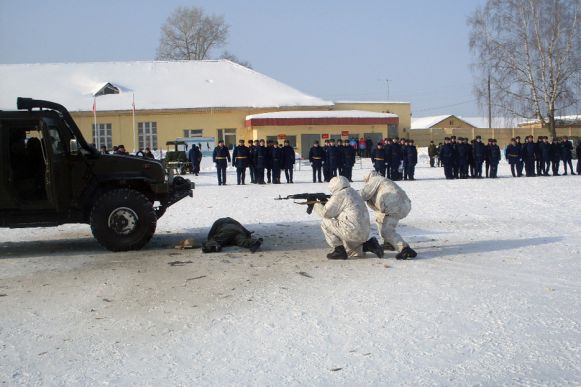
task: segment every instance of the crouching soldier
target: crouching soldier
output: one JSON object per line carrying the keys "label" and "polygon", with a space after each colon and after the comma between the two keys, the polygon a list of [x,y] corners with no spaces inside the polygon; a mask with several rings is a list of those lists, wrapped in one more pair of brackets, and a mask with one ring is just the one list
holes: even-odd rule
{"label": "crouching soldier", "polygon": [[384,240],[384,249],[398,252],[396,259],[407,259],[416,257],[418,255],[401,236],[396,231],[396,227],[399,221],[407,216],[411,210],[411,202],[406,193],[395,183],[388,179],[384,178],[375,172],[371,172],[364,177],[366,184],[360,192],[361,197],[375,213],[377,228]]}
{"label": "crouching soldier", "polygon": [[332,178],[329,184],[331,196],[325,205],[316,202],[313,209],[322,218],[321,227],[327,243],[335,250],[327,255],[327,259],[346,259],[350,256],[363,257],[368,250],[379,257],[383,257],[383,249],[379,244],[376,238],[367,239],[369,235],[370,227],[369,214],[364,202],[356,191],[350,185],[348,180],[343,175]]}
{"label": "crouching soldier", "polygon": [[263,239],[261,238],[255,239],[251,237],[252,233],[245,228],[237,221],[231,218],[227,217],[225,218],[221,218],[215,221],[210,230],[208,236],[207,241],[202,243],[202,251],[205,253],[217,252],[221,251],[222,247],[229,246],[237,246],[247,248],[253,253],[261,246]]}

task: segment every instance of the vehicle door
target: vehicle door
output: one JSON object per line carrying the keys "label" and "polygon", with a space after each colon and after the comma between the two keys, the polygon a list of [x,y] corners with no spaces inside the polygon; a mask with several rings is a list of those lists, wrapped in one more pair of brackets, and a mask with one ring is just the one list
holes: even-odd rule
{"label": "vehicle door", "polygon": [[70,137],[61,121],[55,117],[45,116],[43,119],[42,136],[43,146],[48,162],[45,174],[46,191],[48,199],[57,210],[61,210],[70,206],[71,198],[71,167],[69,157],[68,145]]}

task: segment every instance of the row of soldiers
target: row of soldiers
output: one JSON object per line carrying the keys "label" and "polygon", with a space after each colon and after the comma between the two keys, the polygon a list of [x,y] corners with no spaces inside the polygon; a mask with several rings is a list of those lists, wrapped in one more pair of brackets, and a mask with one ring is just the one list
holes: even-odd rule
{"label": "row of soldiers", "polygon": [[[485,166],[485,177],[497,178],[498,165],[501,159],[501,152],[496,139],[490,138],[486,145],[482,140],[481,136],[476,136],[475,140],[469,143],[467,138],[452,136],[450,137],[445,137],[444,143],[440,148],[438,154],[439,160],[443,166],[446,179],[465,179],[469,177],[482,178],[483,168],[483,163]],[[434,145],[431,141],[428,151],[431,166],[433,166]]]}
{"label": "row of soldiers", "polygon": [[412,139],[400,139],[396,137],[395,139],[387,138],[377,143],[371,154],[371,160],[375,170],[382,176],[395,181],[400,180],[415,180],[415,167],[417,163],[417,149]]}
{"label": "row of soldiers", "polygon": [[352,170],[356,160],[356,148],[347,140],[340,140],[331,139],[324,141],[323,147],[320,146],[319,141],[315,141],[309,152],[309,159],[312,169],[312,177],[313,183],[322,182],[322,175],[325,182],[329,182],[334,176],[344,176],[350,182],[352,182]]}
{"label": "row of soldiers", "polygon": [[213,153],[213,160],[217,169],[218,185],[226,185],[226,169],[230,161],[236,169],[238,185],[244,185],[246,180],[246,169],[249,169],[252,184],[266,184],[265,179],[265,169],[266,171],[267,183],[280,184],[281,171],[284,170],[287,183],[293,183],[293,171],[295,160],[295,154],[294,149],[286,139],[283,144],[276,144],[271,140],[265,146],[265,140],[248,140],[248,146],[245,145],[244,140],[239,140],[239,145],[234,148],[232,156],[222,140],[220,140]]}
{"label": "row of soldiers", "polygon": [[[549,143],[549,138],[545,136],[539,136],[535,142],[533,136],[526,136],[525,143],[521,143],[521,139],[517,136],[511,140],[511,144],[507,146],[505,156],[511,167],[511,172],[513,177],[518,177],[522,176],[524,166],[526,177],[539,176],[549,176],[549,171],[551,168],[553,177],[559,175],[559,167],[561,160],[563,163],[564,171],[563,175],[567,175],[567,166],[569,166],[570,173],[574,175],[572,163],[572,153],[573,145],[566,136],[562,137],[560,142],[558,138],[554,138]],[[581,156],[581,142],[579,142],[576,147],[578,159]],[[577,167],[578,173],[581,173],[579,169],[580,165],[578,160]]]}

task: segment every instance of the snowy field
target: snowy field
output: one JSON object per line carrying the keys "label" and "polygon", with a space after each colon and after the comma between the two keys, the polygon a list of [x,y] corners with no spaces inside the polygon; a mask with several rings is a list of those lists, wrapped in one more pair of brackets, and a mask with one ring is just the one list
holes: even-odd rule
{"label": "snowy field", "polygon": [[[0,385],[410,385],[581,385],[581,176],[512,179],[504,162],[496,179],[444,181],[441,168],[418,167],[415,182],[401,182],[413,202],[412,212],[399,229],[419,254],[414,261],[396,261],[392,252],[385,257],[329,261],[324,257],[328,251],[316,215],[306,215],[304,206],[272,199],[280,195],[307,192],[328,192],[326,184],[310,184],[310,170],[297,172],[294,185],[236,186],[234,171],[229,171],[227,186],[218,187],[214,173],[208,167],[195,179],[194,199],[187,198],[168,210],[150,244],[139,252],[113,253],[103,250],[92,237],[88,225],[69,225],[53,228],[2,230],[0,237]],[[233,216],[266,240],[261,250],[254,254],[233,247],[216,254],[202,254],[201,249],[177,250],[172,247],[185,237],[202,241],[215,218]],[[354,171],[355,189],[361,188],[366,165]]]}

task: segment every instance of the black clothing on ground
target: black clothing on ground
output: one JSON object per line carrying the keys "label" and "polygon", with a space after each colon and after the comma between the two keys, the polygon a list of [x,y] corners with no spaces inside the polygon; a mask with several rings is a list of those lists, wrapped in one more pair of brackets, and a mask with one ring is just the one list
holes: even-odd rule
{"label": "black clothing on ground", "polygon": [[208,234],[207,241],[202,243],[202,250],[204,253],[217,252],[221,251],[222,247],[235,245],[236,246],[247,248],[254,252],[260,247],[262,240],[261,238],[255,239],[251,237],[252,233],[249,231],[237,221],[229,217],[225,217],[215,221]]}

